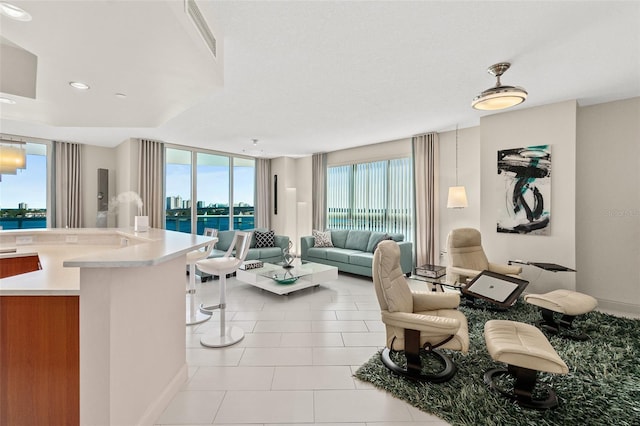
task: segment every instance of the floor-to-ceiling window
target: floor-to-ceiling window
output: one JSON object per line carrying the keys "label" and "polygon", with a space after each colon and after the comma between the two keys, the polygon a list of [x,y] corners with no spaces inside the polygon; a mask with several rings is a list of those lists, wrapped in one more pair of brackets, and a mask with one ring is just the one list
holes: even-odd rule
{"label": "floor-to-ceiling window", "polygon": [[47,228],[49,175],[48,170],[48,145],[44,143],[27,143],[22,146],[26,152],[26,167],[15,170],[3,169],[0,178],[0,228],[5,229]]}
{"label": "floor-to-ceiling window", "polygon": [[363,229],[391,233],[401,233],[405,235],[405,239],[411,241],[413,237],[413,211],[412,166],[410,157],[397,159],[330,167],[327,170],[327,220],[329,229]]}
{"label": "floor-to-ceiling window", "polygon": [[192,213],[191,209],[192,153],[190,150],[166,148],[165,163],[165,169],[166,229],[183,232],[191,233],[192,223],[191,217]]}
{"label": "floor-to-ceiling window", "polygon": [[218,153],[177,148],[167,148],[166,157],[165,191],[166,197],[166,229],[201,234],[205,228],[214,228],[219,230],[238,229],[254,229],[255,169],[255,159],[234,157]]}

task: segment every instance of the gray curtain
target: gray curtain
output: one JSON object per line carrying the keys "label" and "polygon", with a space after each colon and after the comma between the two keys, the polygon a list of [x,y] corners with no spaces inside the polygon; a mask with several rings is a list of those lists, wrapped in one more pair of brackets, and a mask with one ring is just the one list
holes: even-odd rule
{"label": "gray curtain", "polygon": [[139,141],[139,163],[138,186],[138,193],[142,202],[142,212],[135,215],[141,214],[149,217],[149,227],[161,229],[165,229],[164,206],[164,193],[163,189],[164,179],[164,144],[160,142],[143,139]]}
{"label": "gray curtain", "polygon": [[82,146],[76,143],[54,142],[55,174],[55,219],[54,223],[56,228],[79,228],[83,226],[82,210],[82,181],[81,164]]}
{"label": "gray curtain", "polygon": [[256,190],[255,219],[255,228],[265,228],[270,229],[271,207],[271,161],[270,159],[256,158],[255,185]]}
{"label": "gray curtain", "polygon": [[416,266],[427,264],[439,264],[439,199],[438,190],[439,184],[438,180],[439,172],[439,146],[437,133],[431,133],[412,137],[413,168],[414,172],[415,228],[415,246]]}
{"label": "gray curtain", "polygon": [[312,191],[313,195],[312,200],[312,227],[316,230],[324,230],[326,226],[326,204],[327,196],[326,192],[327,166],[327,153],[316,153],[312,155]]}

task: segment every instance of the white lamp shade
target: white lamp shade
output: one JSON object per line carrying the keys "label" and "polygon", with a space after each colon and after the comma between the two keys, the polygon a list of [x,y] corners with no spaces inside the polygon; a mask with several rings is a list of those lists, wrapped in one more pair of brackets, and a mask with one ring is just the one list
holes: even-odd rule
{"label": "white lamp shade", "polygon": [[26,169],[26,151],[22,145],[4,145],[0,144],[0,174],[17,174],[17,169]]}
{"label": "white lamp shade", "polygon": [[463,186],[456,186],[454,187],[449,187],[447,206],[447,208],[464,208],[468,207],[468,204],[465,187]]}

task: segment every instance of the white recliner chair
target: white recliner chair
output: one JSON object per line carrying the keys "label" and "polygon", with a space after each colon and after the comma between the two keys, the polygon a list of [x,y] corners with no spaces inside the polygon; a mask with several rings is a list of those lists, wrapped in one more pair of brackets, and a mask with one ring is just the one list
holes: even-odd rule
{"label": "white recliner chair", "polygon": [[519,274],[523,271],[520,266],[498,264],[489,262],[481,244],[481,234],[477,229],[471,228],[458,228],[450,231],[447,238],[447,251],[449,262],[447,269],[447,282],[451,284],[457,284],[463,287],[469,281],[485,270],[505,275],[509,275],[520,278]]}
{"label": "white recliner chair", "polygon": [[[462,312],[457,309],[461,297],[454,293],[414,292],[410,289],[400,265],[400,249],[395,241],[382,241],[375,251],[373,261],[373,282],[381,310],[382,322],[386,325],[387,343],[381,354],[382,363],[394,373],[414,379],[437,383],[446,381],[454,376],[456,368],[451,358],[437,348],[457,350],[466,353],[469,346],[468,327],[466,318]],[[420,357],[420,351],[438,359],[442,369],[423,373]],[[406,367],[402,367],[391,359],[400,354],[391,354],[396,351],[403,351],[406,358]]]}
{"label": "white recliner chair", "polygon": [[206,335],[201,338],[201,345],[215,348],[229,346],[238,342],[244,338],[244,331],[238,327],[227,327],[225,315],[226,313],[226,275],[233,273],[243,264],[249,250],[252,236],[252,232],[236,231],[233,241],[228,250],[223,257],[202,260],[196,263],[197,267],[203,272],[213,275],[219,275],[220,292],[219,303],[220,304],[206,307],[201,305],[200,310],[205,314],[217,309],[220,309],[220,329],[219,334],[214,334]]}

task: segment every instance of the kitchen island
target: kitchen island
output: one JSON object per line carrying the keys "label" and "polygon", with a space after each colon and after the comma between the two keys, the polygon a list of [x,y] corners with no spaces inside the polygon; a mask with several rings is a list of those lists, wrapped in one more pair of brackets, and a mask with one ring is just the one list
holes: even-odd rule
{"label": "kitchen island", "polygon": [[[118,425],[153,424],[187,377],[185,346],[185,275],[186,253],[206,245],[213,238],[156,229],[138,233],[131,229],[101,229],[51,229],[0,231],[0,259],[3,271],[0,283],[0,424],[57,424]],[[5,276],[12,259],[30,257],[36,255],[41,269],[12,276]]]}

